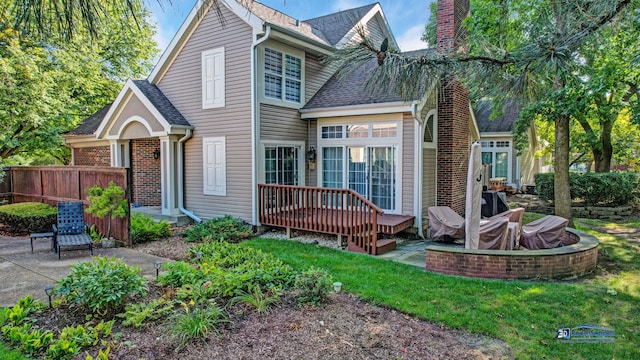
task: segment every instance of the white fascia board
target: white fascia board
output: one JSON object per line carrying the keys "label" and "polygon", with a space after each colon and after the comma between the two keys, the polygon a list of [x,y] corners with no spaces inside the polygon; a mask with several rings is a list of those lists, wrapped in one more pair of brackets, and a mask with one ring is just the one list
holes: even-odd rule
{"label": "white fascia board", "polygon": [[107,112],[95,133],[97,138],[102,138],[108,124],[115,113],[119,112],[120,103],[126,98],[133,83],[132,79],[128,79],[125,83],[123,87],[114,101]]}
{"label": "white fascia board", "polygon": [[399,47],[396,40],[379,3],[376,3],[376,5],[356,23],[352,29],[348,31],[342,39],[336,43],[336,48],[340,49],[345,46],[348,42],[357,32],[357,28],[362,26],[372,19],[375,15],[379,13],[384,21],[389,37],[390,44],[393,48],[399,49]]}
{"label": "white fascia board", "polygon": [[479,128],[477,124],[476,118],[472,107],[471,102],[469,102],[469,109],[471,122],[472,122],[471,126],[472,134],[472,138],[476,141],[480,139],[480,133]]}
{"label": "white fascia board", "polygon": [[95,135],[65,135],[63,139],[64,140],[64,144],[69,146],[73,148],[87,147],[96,146],[104,146],[109,144],[109,142],[102,140],[98,140]]}
{"label": "white fascia board", "polygon": [[390,103],[385,103],[367,104],[346,106],[314,109],[300,109],[301,117],[303,119],[308,119],[332,117],[350,116],[359,115],[367,115],[382,114],[406,112],[411,112],[411,109],[413,102],[394,102]]}
{"label": "white fascia board", "polygon": [[335,49],[328,45],[316,41],[294,31],[269,23],[264,23],[271,27],[273,31],[270,37],[272,39],[293,43],[306,50],[310,50],[313,52],[325,55],[331,54]]}
{"label": "white fascia board", "polygon": [[483,132],[479,134],[481,138],[512,138],[513,134],[510,132]]}
{"label": "white fascia board", "polygon": [[[206,1],[202,0],[197,0],[189,14],[171,41],[148,77],[148,81],[153,84],[158,84],[171,64],[172,64],[176,57],[210,9],[205,12],[201,12]],[[264,21],[234,0],[218,0],[218,6],[225,6],[237,16],[243,20],[253,28],[253,33],[257,34],[262,32]]]}

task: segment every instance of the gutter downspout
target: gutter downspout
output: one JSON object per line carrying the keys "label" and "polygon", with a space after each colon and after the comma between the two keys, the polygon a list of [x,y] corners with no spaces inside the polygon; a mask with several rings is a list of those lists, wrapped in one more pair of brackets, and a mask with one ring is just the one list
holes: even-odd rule
{"label": "gutter downspout", "polygon": [[179,139],[178,144],[178,175],[178,208],[180,212],[186,215],[193,220],[198,223],[202,222],[202,219],[197,216],[192,212],[184,208],[184,143],[192,137],[192,130],[187,128],[187,133],[183,137]]}
{"label": "gutter downspout", "polygon": [[252,184],[251,188],[252,204],[252,221],[253,225],[258,226],[257,201],[257,167],[258,141],[257,137],[259,124],[258,117],[259,111],[257,97],[257,71],[256,67],[257,61],[257,55],[256,47],[271,37],[271,26],[267,25],[264,35],[259,39],[254,40],[251,49],[251,89],[252,93],[251,102],[251,115],[252,125],[251,130],[252,152]]}
{"label": "gutter downspout", "polygon": [[418,230],[418,236],[424,239],[424,236],[422,226],[422,202],[423,193],[422,195],[423,169],[423,156],[422,135],[423,123],[417,113],[418,102],[413,102],[411,106],[411,115],[419,126],[419,128],[414,131],[415,136],[414,140],[416,143],[415,147],[416,149],[416,154],[414,162],[414,170],[416,171],[416,175],[414,175],[414,194],[419,194],[419,196],[415,196],[415,201],[414,205],[418,216],[416,216],[416,223]]}

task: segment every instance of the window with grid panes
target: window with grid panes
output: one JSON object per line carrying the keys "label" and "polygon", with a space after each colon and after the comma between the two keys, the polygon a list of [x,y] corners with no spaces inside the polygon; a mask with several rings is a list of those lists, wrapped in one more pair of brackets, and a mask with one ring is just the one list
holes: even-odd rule
{"label": "window with grid panes", "polygon": [[264,48],[264,97],[299,103],[301,102],[302,61],[300,58],[269,48]]}

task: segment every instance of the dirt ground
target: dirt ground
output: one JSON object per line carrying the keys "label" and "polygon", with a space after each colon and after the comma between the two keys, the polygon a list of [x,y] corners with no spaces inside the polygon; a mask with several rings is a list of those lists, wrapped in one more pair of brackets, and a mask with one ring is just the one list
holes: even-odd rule
{"label": "dirt ground", "polygon": [[[438,325],[417,319],[391,309],[371,305],[350,294],[333,294],[329,303],[319,307],[308,307],[298,308],[293,301],[285,301],[274,308],[266,316],[230,308],[231,322],[221,330],[219,335],[210,335],[205,343],[193,343],[176,353],[177,339],[170,337],[167,324],[150,327],[135,331],[129,328],[119,328],[113,332],[122,332],[121,345],[125,339],[127,344],[111,349],[115,359],[131,360],[143,358],[147,360],[160,359],[512,359],[512,353],[506,344],[498,340],[471,335],[443,328]],[[185,243],[175,230],[173,237],[164,240],[138,245],[135,249],[148,253],[177,260],[184,259],[187,249],[194,244]],[[156,293],[162,290],[153,288]]]}

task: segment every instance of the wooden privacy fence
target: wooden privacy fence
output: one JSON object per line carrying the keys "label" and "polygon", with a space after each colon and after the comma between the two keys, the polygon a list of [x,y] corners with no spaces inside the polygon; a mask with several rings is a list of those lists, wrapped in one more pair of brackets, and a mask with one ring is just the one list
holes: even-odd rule
{"label": "wooden privacy fence", "polygon": [[376,244],[378,239],[378,215],[383,214],[382,210],[356,192],[350,189],[341,189],[295,186],[259,184],[259,220],[264,225],[331,234],[348,237],[349,250],[375,254],[377,250]]}
{"label": "wooden privacy fence", "polygon": [[[130,197],[130,186],[128,173],[129,169],[123,168],[83,166],[13,166],[5,168],[5,177],[0,186],[0,200],[4,199],[11,203],[28,202],[40,202],[55,206],[61,201],[82,201],[85,205],[85,209],[88,204],[87,189],[95,185],[103,187],[108,186],[111,181],[125,190],[129,203]],[[129,244],[129,217],[121,219],[111,219],[111,234],[115,238]],[[85,213],[85,221],[94,226],[103,234],[107,234],[108,224],[106,220],[96,218],[89,214]]]}

